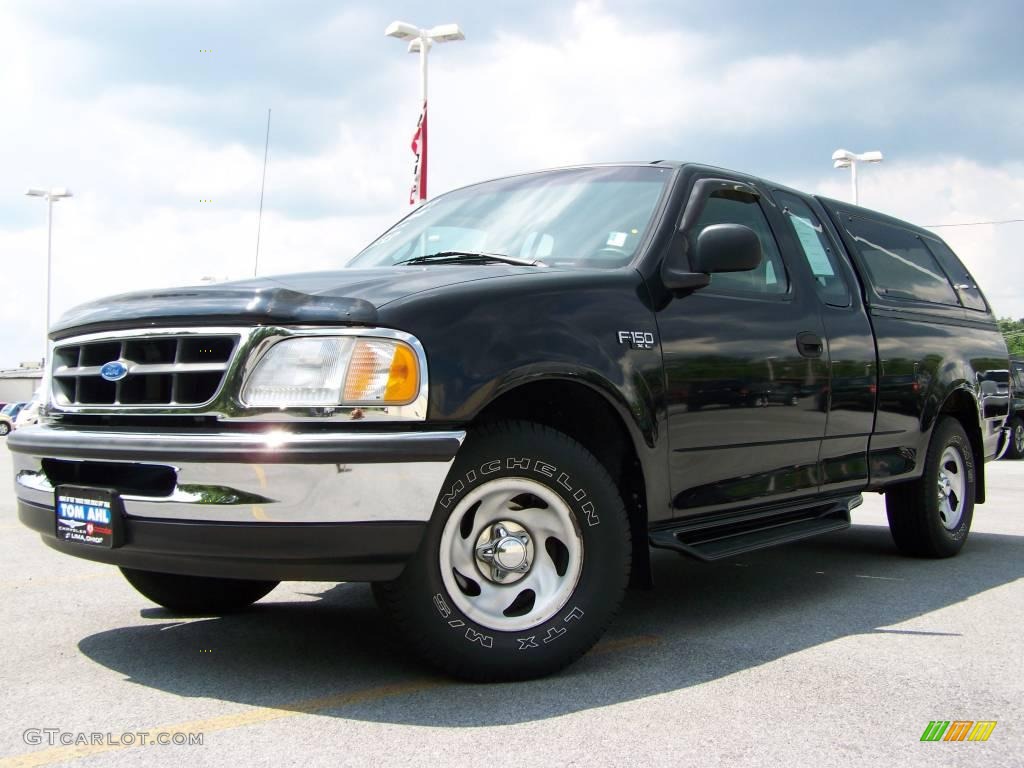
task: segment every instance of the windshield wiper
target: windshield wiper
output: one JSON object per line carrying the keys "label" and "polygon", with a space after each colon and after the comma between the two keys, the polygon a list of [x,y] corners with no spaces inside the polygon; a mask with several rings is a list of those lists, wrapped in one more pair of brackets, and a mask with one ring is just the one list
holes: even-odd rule
{"label": "windshield wiper", "polygon": [[495,253],[484,252],[458,251],[450,250],[416,257],[396,262],[394,265],[405,265],[441,262],[464,263],[503,263],[528,266],[545,266],[542,261],[522,259]]}

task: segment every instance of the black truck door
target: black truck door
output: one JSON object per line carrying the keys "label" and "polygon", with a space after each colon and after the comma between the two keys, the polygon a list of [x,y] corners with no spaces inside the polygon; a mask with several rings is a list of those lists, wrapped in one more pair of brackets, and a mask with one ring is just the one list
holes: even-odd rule
{"label": "black truck door", "polygon": [[[822,393],[827,383],[827,360],[816,295],[793,281],[766,210],[779,228],[784,223],[772,200],[730,197],[727,190],[711,194],[695,231],[712,224],[737,223],[751,227],[761,238],[764,257],[759,267],[752,271],[714,274],[709,286],[669,302],[658,314],[666,375],[671,478],[674,511],[677,516],[747,505],[779,502],[818,492],[818,454],[827,423]],[[714,178],[730,178],[720,172]]]}
{"label": "black truck door", "polygon": [[839,239],[825,213],[812,198],[789,191],[775,189],[772,193],[785,219],[783,242],[786,250],[795,254],[794,269],[809,281],[819,300],[826,341],[829,366],[829,384],[822,403],[827,406],[828,418],[820,455],[821,492],[856,491],[866,486],[869,478],[868,449],[874,424],[877,389],[876,347],[873,333],[851,263],[838,245]]}

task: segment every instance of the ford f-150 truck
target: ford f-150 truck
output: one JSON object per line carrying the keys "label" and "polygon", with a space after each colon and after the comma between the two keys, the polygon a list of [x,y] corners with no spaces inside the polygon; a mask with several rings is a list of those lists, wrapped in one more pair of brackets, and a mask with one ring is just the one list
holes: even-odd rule
{"label": "ford f-150 truck", "polygon": [[1009,371],[991,371],[986,378],[995,382],[1000,394],[1005,393],[1009,400],[1009,412],[1007,423],[1011,436],[1008,448],[1003,458],[1018,460],[1024,458],[1024,360],[1011,358]]}
{"label": "ford f-150 truck", "polygon": [[909,556],[948,557],[965,545],[976,504],[985,500],[985,463],[1008,448],[1007,401],[986,374],[1009,369],[1007,350],[982,291],[950,247],[925,229],[856,206],[808,195],[759,178],[700,165],[659,161],[569,168],[514,176],[455,190],[417,208],[338,271],[122,295],[76,307],[51,328],[47,397],[40,424],[11,435],[20,520],[60,552],[118,566],[141,594],[175,612],[218,613],[244,608],[285,580],[368,581],[414,651],[454,675],[477,680],[523,679],[553,672],[587,652],[609,624],[629,584],[650,584],[650,546],[708,561],[847,527],[864,491],[884,492],[894,545]]}

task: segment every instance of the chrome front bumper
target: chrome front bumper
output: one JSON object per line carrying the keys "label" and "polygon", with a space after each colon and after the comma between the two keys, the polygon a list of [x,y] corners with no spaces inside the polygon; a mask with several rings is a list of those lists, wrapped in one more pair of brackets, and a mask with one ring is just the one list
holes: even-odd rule
{"label": "chrome front bumper", "polygon": [[263,524],[427,522],[445,478],[466,433],[462,431],[346,432],[291,432],[276,428],[260,432],[155,433],[38,426],[13,432],[7,443],[13,454],[16,493],[20,501],[37,508],[54,506],[54,486],[62,482],[84,483],[67,477],[80,469],[96,472],[97,465],[113,465],[114,476],[129,476],[135,471],[154,471],[173,479],[157,488],[118,489],[128,518],[141,520]]}

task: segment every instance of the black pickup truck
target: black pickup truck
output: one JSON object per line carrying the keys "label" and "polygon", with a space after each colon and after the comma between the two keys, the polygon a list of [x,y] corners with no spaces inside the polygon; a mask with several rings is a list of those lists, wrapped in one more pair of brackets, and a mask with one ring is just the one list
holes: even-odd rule
{"label": "black pickup truck", "polygon": [[[1024,458],[1024,359],[1010,358],[1010,368],[1005,375],[1005,385],[1009,403],[1010,411],[1007,424],[1011,434],[1010,444],[1005,454],[1005,458],[1018,460]],[[997,379],[1003,379],[997,372],[993,372]]]}
{"label": "black pickup truck", "polygon": [[143,595],[176,612],[215,613],[244,608],[285,580],[368,581],[414,651],[452,674],[475,680],[521,679],[551,673],[585,653],[608,626],[629,584],[650,584],[650,546],[708,561],[847,527],[864,491],[884,491],[892,535],[900,552],[929,558],[956,555],[967,538],[975,504],[985,500],[985,463],[1007,449],[1007,399],[986,375],[1008,369],[1007,349],[981,291],[953,251],[930,231],[873,212],[718,168],[662,161],[559,169],[490,181],[445,194],[414,210],[338,271],[130,294],[79,306],[51,328],[48,401],[40,425],[11,435],[20,520],[60,552],[116,565]]}

